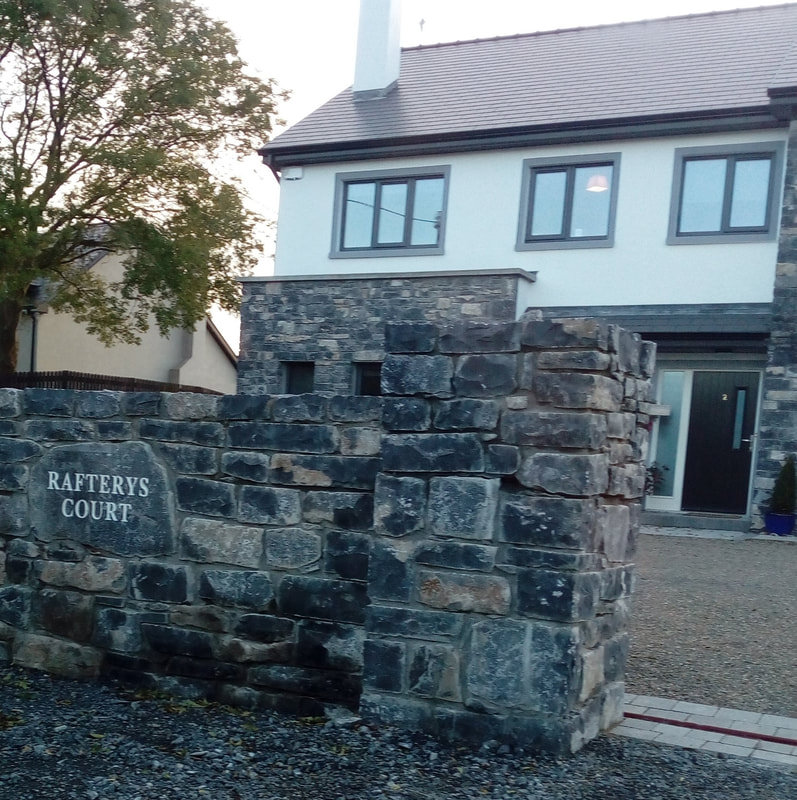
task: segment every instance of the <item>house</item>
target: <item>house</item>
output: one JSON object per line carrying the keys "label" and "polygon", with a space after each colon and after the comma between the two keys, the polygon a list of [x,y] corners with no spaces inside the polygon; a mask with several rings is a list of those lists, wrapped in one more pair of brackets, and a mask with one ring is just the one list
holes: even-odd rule
{"label": "house", "polygon": [[264,160],[280,180],[281,194],[274,278],[245,279],[238,391],[255,394],[279,391],[377,391],[382,322],[393,319],[515,319],[531,306],[547,317],[591,315],[619,322],[658,343],[657,400],[662,414],[653,427],[649,457],[661,477],[647,503],[649,519],[669,524],[742,529],[760,526],[759,503],[765,498],[784,454],[797,450],[797,52],[797,4],[398,49],[398,3],[373,0],[362,4],[355,83],[261,149]]}
{"label": "house", "polygon": [[[228,394],[236,391],[237,357],[209,317],[199,323],[195,330],[177,329],[162,337],[155,325],[141,335],[140,345],[119,343],[108,348],[68,314],[56,314],[47,307],[45,286],[38,303],[30,305],[33,312],[23,315],[18,330],[18,372],[66,371],[129,378],[201,388]],[[87,266],[111,282],[121,276],[123,261],[119,254],[107,253]]]}

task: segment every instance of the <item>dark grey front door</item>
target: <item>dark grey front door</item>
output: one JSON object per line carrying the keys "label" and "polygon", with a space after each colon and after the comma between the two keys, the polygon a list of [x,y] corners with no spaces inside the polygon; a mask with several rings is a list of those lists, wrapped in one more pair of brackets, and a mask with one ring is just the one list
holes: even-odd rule
{"label": "dark grey front door", "polygon": [[746,513],[752,453],[752,435],[754,430],[758,392],[759,374],[752,372],[694,372],[682,501],[683,510],[739,514]]}

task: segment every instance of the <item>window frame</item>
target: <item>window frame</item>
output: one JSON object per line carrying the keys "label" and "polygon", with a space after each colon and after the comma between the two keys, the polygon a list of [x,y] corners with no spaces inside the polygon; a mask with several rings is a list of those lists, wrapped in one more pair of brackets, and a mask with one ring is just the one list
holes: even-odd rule
{"label": "window frame", "polygon": [[[785,142],[769,141],[726,145],[716,145],[680,148],[675,149],[667,244],[672,245],[760,242],[773,240],[778,236],[779,220],[779,196],[781,191]],[[724,187],[721,226],[728,219],[733,198],[732,186],[727,186],[728,160],[743,160],[747,156],[762,158],[769,156],[771,163],[766,211],[766,230],[745,228],[703,232],[679,232],[678,228],[680,219],[684,185],[685,165],[688,161],[707,160],[722,158],[726,159],[726,183]]]}
{"label": "window frame", "polygon": [[[371,258],[405,256],[443,255],[447,212],[447,204],[450,181],[450,165],[436,165],[402,169],[366,170],[367,171],[339,173],[335,174],[335,189],[331,246],[329,257],[334,259],[347,258]],[[342,239],[344,231],[346,187],[353,183],[375,183],[379,186],[386,183],[397,183],[440,176],[443,180],[443,192],[438,241],[435,245],[421,245],[401,244],[373,245],[363,248],[343,248]],[[414,196],[414,192],[409,192],[408,196]],[[378,226],[374,221],[374,230]]]}
{"label": "window frame", "polygon": [[[614,246],[615,229],[621,158],[621,152],[608,152],[562,157],[529,158],[523,160],[522,183],[517,238],[515,249],[521,251],[562,249],[610,248]],[[563,171],[575,173],[576,168],[599,166],[612,166],[612,176],[609,199],[609,212],[606,236],[597,237],[571,237],[567,235],[543,236],[528,238],[532,214],[532,194],[535,173],[551,171],[552,168],[561,167]],[[572,181],[568,179],[566,192],[563,225],[571,220],[573,192]]]}
{"label": "window frame", "polygon": [[[356,396],[382,396],[381,385],[381,381],[382,361],[353,361],[353,381],[352,394]],[[378,391],[363,391],[374,377],[373,372],[376,372],[379,379],[379,387]]]}

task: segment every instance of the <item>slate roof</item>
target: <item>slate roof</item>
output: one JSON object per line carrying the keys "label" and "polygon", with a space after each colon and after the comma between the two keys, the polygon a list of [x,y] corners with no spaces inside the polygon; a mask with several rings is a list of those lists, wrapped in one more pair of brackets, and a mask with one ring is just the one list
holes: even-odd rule
{"label": "slate roof", "polygon": [[791,4],[462,42],[403,49],[399,86],[382,99],[355,102],[348,88],[265,146],[260,153],[276,162],[290,163],[289,154],[354,150],[365,147],[387,147],[418,142],[461,141],[534,132],[573,130],[587,131],[644,121],[712,119],[747,116],[767,117],[775,125],[767,90],[787,95],[797,87],[797,4]]}

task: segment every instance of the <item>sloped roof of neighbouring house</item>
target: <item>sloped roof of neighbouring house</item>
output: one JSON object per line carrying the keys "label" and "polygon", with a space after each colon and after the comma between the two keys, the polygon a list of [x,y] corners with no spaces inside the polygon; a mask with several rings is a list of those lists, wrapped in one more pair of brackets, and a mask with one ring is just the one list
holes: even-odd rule
{"label": "sloped roof of neighbouring house", "polygon": [[273,166],[360,157],[382,150],[384,155],[406,155],[434,150],[475,149],[530,143],[535,136],[554,141],[662,132],[726,129],[783,124],[777,120],[790,116],[797,93],[797,3],[774,6],[410,48],[402,51],[399,86],[379,100],[354,101],[348,88],[265,146],[260,152]]}

